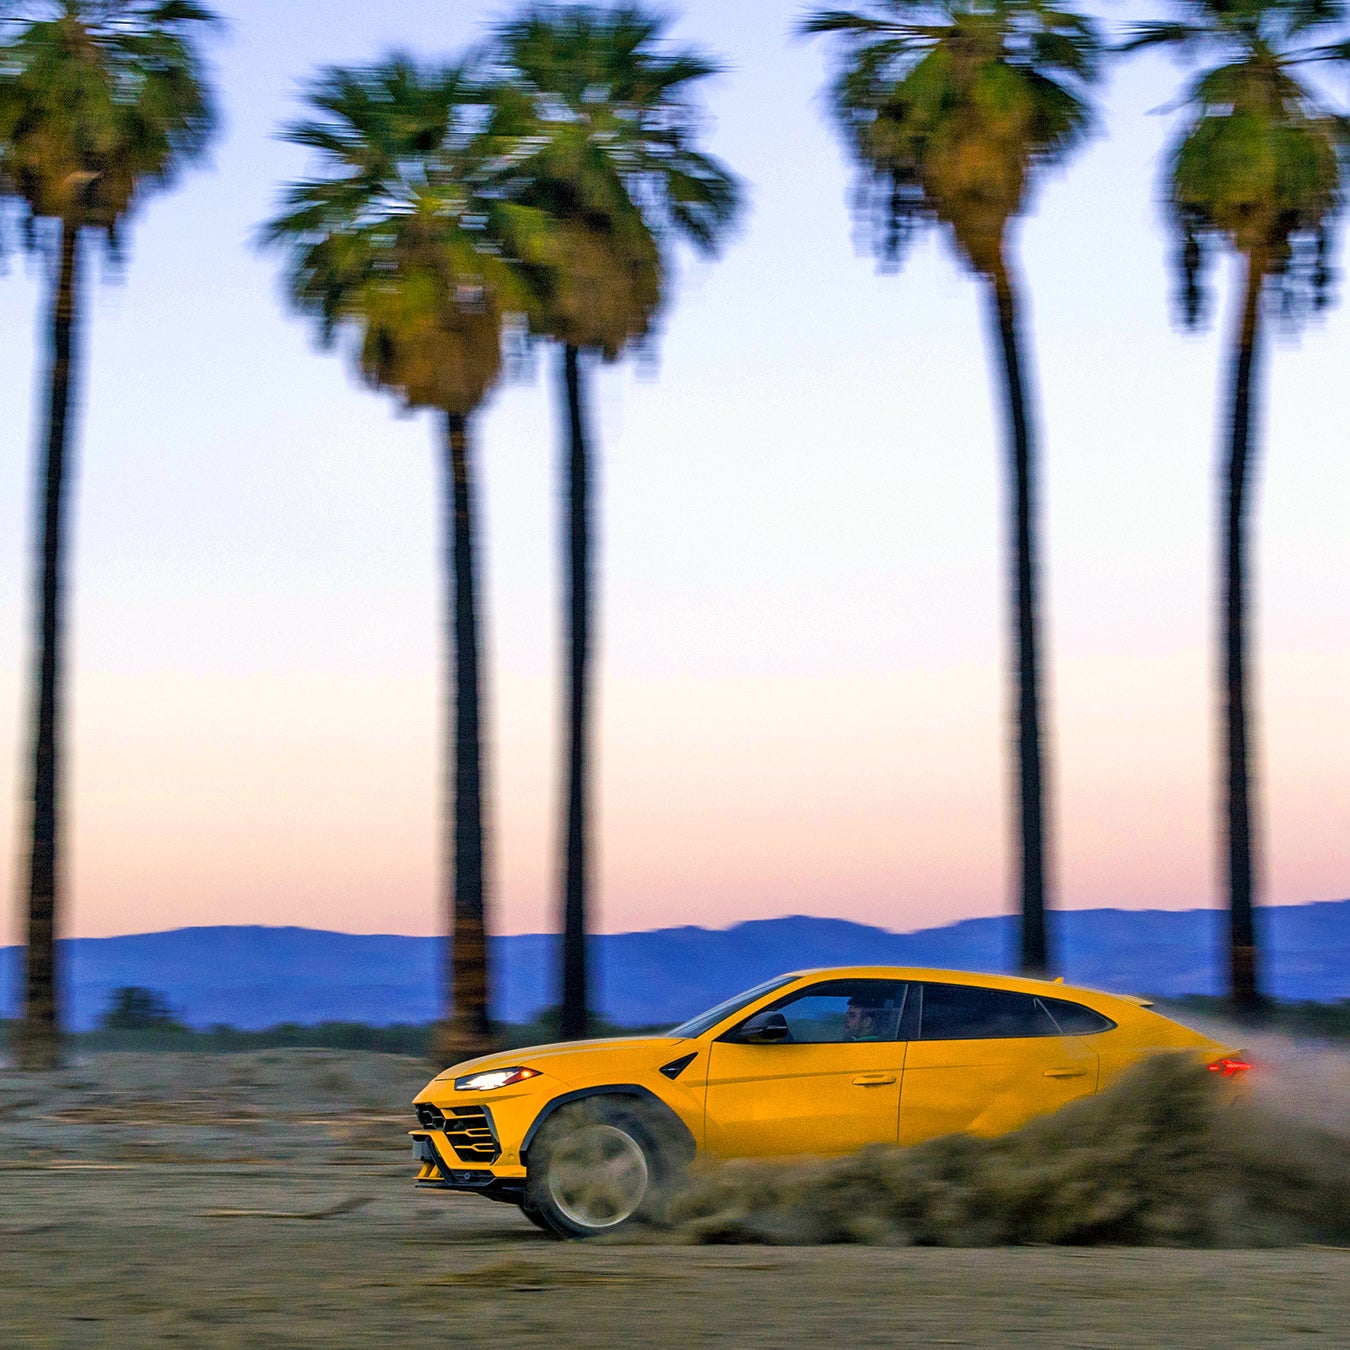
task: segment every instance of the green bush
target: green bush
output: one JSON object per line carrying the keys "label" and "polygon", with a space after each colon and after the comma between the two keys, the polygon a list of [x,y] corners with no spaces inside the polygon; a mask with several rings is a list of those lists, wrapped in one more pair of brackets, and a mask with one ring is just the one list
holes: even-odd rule
{"label": "green bush", "polygon": [[[1259,1022],[1261,1029],[1285,1033],[1293,1036],[1337,1040],[1350,1039],[1350,998],[1332,1002],[1309,1001],[1291,1002],[1268,1001]],[[1188,1011],[1216,1017],[1231,1016],[1232,1009],[1227,999],[1221,997],[1193,995],[1169,1000],[1158,1000],[1159,1010],[1166,1014],[1171,1009],[1180,1015]]]}
{"label": "green bush", "polygon": [[[159,1003],[151,1003],[147,1020],[143,1001],[117,996],[137,992],[133,986],[116,992],[99,1028],[70,1038],[77,1047],[86,1050],[233,1052],[280,1048],[318,1048],[373,1051],[426,1058],[431,1040],[432,1024],[398,1024],[380,1027],[356,1022],[287,1023],[250,1032],[221,1024],[206,1030],[192,1030],[175,1019],[160,996],[148,991]],[[1350,999],[1329,1003],[1271,1003],[1265,1025],[1268,1029],[1302,1037],[1350,1041]],[[549,1008],[527,1023],[498,1025],[498,1042],[503,1050],[558,1040],[558,1010]],[[1159,1002],[1159,1011],[1182,1015],[1187,1011],[1222,1017],[1230,1011],[1226,999],[1194,996]],[[657,1034],[664,1028],[622,1027],[599,1020],[593,1027],[594,1036]],[[8,1045],[18,1022],[0,1020],[0,1047]]]}
{"label": "green bush", "polygon": [[115,989],[111,994],[108,1006],[100,1020],[100,1027],[107,1030],[128,1031],[181,1031],[186,1029],[174,1013],[166,998],[156,990],[138,986],[125,986]]}

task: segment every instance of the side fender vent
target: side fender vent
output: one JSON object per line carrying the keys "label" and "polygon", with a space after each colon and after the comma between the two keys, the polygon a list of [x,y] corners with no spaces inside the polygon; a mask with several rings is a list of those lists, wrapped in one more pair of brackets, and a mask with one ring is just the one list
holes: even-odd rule
{"label": "side fender vent", "polygon": [[659,1072],[671,1080],[677,1079],[683,1071],[697,1056],[697,1051],[676,1059],[660,1067]]}

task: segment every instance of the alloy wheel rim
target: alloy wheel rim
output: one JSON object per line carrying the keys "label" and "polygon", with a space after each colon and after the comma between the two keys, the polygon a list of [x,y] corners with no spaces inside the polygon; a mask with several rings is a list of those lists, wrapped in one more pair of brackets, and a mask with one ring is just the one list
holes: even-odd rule
{"label": "alloy wheel rim", "polygon": [[617,1226],[633,1215],[647,1193],[650,1177],[645,1151],[633,1137],[615,1125],[600,1123],[581,1127],[558,1143],[549,1161],[547,1179],[549,1194],[563,1217],[579,1227],[596,1230]]}

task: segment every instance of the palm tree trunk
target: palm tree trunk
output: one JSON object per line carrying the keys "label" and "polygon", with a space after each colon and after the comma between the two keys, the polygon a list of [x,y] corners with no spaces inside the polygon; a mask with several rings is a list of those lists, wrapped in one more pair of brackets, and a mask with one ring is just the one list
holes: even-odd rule
{"label": "palm tree trunk", "polygon": [[33,749],[32,805],[24,1011],[19,1041],[19,1062],[28,1069],[54,1068],[60,1060],[59,987],[56,953],[60,898],[59,781],[61,734],[61,686],[64,625],[64,539],[70,406],[74,395],[78,317],[79,225],[63,220],[60,225],[58,278],[52,308],[48,427],[45,457],[41,549],[38,592],[37,693]]}
{"label": "palm tree trunk", "polygon": [[563,356],[563,373],[569,432],[565,530],[566,548],[565,600],[567,631],[567,750],[564,836],[561,1036],[565,1039],[579,1039],[587,1035],[589,1020],[587,965],[587,846],[588,726],[591,593],[590,588],[589,471],[580,354],[576,346],[566,345]]}
{"label": "palm tree trunk", "polygon": [[991,325],[1002,356],[1003,388],[1008,450],[1014,490],[1012,519],[1014,619],[1016,661],[1020,902],[1020,970],[1030,975],[1049,971],[1046,911],[1045,811],[1039,697],[1038,632],[1035,544],[1034,451],[1019,338],[1018,303],[1007,262],[1000,256],[988,277]]}
{"label": "palm tree trunk", "polygon": [[485,886],[478,621],[473,510],[466,417],[451,412],[446,418],[447,524],[445,543],[448,567],[447,590],[453,696],[453,778],[449,785],[453,836],[448,850],[451,861],[451,902],[449,907],[451,1008],[449,1021],[439,1029],[434,1052],[437,1058],[450,1062],[484,1052],[491,1047],[488,956],[485,916]]}
{"label": "palm tree trunk", "polygon": [[1232,363],[1226,491],[1221,543],[1223,578],[1222,614],[1224,659],[1227,861],[1229,908],[1231,997],[1236,1011],[1250,1016],[1260,1009],[1254,925],[1254,856],[1246,673],[1248,641],[1246,613],[1247,577],[1246,545],[1247,483],[1257,367],[1260,303],[1265,281],[1265,259],[1256,254],[1247,257],[1243,305],[1236,332]]}

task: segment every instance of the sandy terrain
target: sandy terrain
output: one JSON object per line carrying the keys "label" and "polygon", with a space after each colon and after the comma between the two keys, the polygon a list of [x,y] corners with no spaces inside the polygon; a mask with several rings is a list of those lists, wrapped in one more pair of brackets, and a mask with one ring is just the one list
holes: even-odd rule
{"label": "sandy terrain", "polygon": [[420,1063],[391,1056],[276,1050],[245,1055],[99,1055],[48,1079],[0,1072],[0,1346],[192,1346],[577,1345],[999,1345],[1104,1347],[1350,1345],[1350,1251],[1315,1247],[1232,1252],[1032,1247],[982,1250],[808,1247],[565,1244],[544,1237],[509,1206],[411,1189],[407,1102],[428,1076]]}

